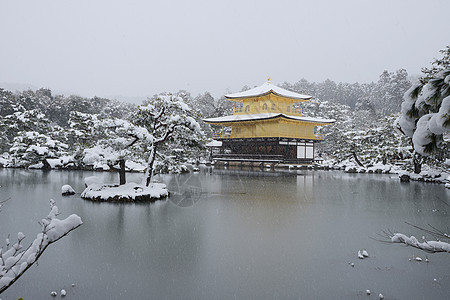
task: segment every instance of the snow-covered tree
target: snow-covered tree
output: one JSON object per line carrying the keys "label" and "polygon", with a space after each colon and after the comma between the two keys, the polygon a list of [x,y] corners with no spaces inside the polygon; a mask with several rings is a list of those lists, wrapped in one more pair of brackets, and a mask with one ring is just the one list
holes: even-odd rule
{"label": "snow-covered tree", "polygon": [[68,132],[70,143],[76,147],[80,147],[85,148],[95,145],[99,138],[96,131],[98,127],[99,122],[99,117],[95,114],[84,113],[76,111],[71,111],[68,124],[69,127]]}
{"label": "snow-covered tree", "polygon": [[169,94],[162,94],[151,99],[146,105],[140,106],[132,118],[134,124],[143,128],[147,131],[146,142],[147,140],[148,157],[145,178],[147,187],[150,183],[154,170],[154,164],[158,150],[168,141],[177,142],[190,145],[197,144],[202,137],[203,133],[197,121],[198,113],[189,106],[185,94],[180,94],[175,95]]}
{"label": "snow-covered tree", "polygon": [[15,112],[10,115],[0,117],[0,134],[2,141],[0,145],[0,151],[7,151],[12,146],[13,140],[19,132],[27,131],[44,132],[50,132],[50,122],[43,113],[39,110],[26,110],[24,111],[19,111]]}
{"label": "snow-covered tree", "polygon": [[401,116],[399,120],[399,124],[403,132],[412,139],[415,151],[420,155],[432,157],[441,160],[449,157],[448,138],[450,126],[450,46],[441,51],[444,55],[443,59],[434,61],[432,69],[425,69],[425,75],[418,80],[404,95],[404,100],[401,107]]}
{"label": "snow-covered tree", "polygon": [[378,115],[385,116],[390,114],[399,112],[404,93],[412,86],[408,78],[408,75],[405,69],[400,69],[395,72],[389,72],[386,70],[381,74],[379,79],[375,86],[374,90],[371,94],[371,98],[375,106]]}
{"label": "snow-covered tree", "polygon": [[2,88],[0,88],[0,116],[5,116],[10,115],[20,110],[20,105],[15,101],[13,93]]}
{"label": "snow-covered tree", "polygon": [[68,145],[57,140],[52,139],[50,136],[39,133],[35,131],[20,131],[13,140],[13,144],[9,151],[14,167],[29,167],[38,164],[42,167],[49,167],[47,164],[47,159],[52,158],[59,158],[68,154],[67,153]]}

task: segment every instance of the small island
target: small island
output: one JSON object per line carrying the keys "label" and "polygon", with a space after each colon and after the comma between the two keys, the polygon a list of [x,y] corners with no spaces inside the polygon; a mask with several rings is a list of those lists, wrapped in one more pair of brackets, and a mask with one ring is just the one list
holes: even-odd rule
{"label": "small island", "polygon": [[152,183],[148,186],[135,183],[129,183],[121,185],[108,184],[92,183],[81,193],[81,198],[94,201],[126,202],[154,202],[161,199],[165,199],[169,194],[166,185],[162,183]]}

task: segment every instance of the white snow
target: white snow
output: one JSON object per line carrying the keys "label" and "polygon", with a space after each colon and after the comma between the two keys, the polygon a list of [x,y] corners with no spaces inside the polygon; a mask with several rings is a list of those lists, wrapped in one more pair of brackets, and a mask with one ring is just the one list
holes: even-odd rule
{"label": "white snow", "polygon": [[75,194],[75,190],[69,185],[63,185],[61,189],[61,193],[64,195],[71,194]]}
{"label": "white snow", "polygon": [[61,159],[46,159],[51,168],[53,169],[57,167],[61,167],[63,165]]}
{"label": "white snow", "polygon": [[249,114],[231,115],[219,117],[202,119],[208,123],[222,123],[235,122],[250,121],[270,119],[279,118],[283,118],[295,120],[300,121],[312,122],[317,123],[331,124],[336,121],[333,119],[329,119],[308,117],[304,117],[282,114],[284,113],[263,113],[259,114]]}
{"label": "white snow", "polygon": [[367,249],[363,249],[362,251],[362,255],[365,257],[369,257],[369,255],[367,251],[365,250]]}
{"label": "white snow", "polygon": [[44,165],[42,162],[39,162],[39,163],[31,165],[27,168],[31,169],[42,169]]}
{"label": "white snow", "polygon": [[[0,249],[0,254],[2,258],[0,261],[0,291],[11,284],[13,280],[23,274],[29,266],[35,263],[37,259],[45,250],[47,246],[68,234],[68,233],[82,224],[81,218],[77,215],[73,214],[63,220],[56,218],[58,214],[58,209],[53,200],[50,201],[51,210],[47,218],[41,220],[42,231],[37,236],[30,246],[23,251],[19,251],[22,247],[21,243],[25,236],[20,231],[18,234],[18,242],[3,253]],[[9,244],[8,239],[6,244]]]}
{"label": "white snow", "polygon": [[[213,140],[205,145],[207,146],[205,147],[221,147],[222,145],[222,141]],[[450,165],[450,162],[449,163]]]}
{"label": "white snow", "polygon": [[425,150],[425,146],[430,143],[432,142],[431,136],[432,134],[428,125],[429,125],[430,121],[434,114],[426,114],[419,119],[416,126],[417,127],[414,133],[412,138],[415,148],[415,150],[419,153],[423,155],[426,155]]}
{"label": "white snow", "polygon": [[81,197],[91,199],[100,199],[104,201],[108,200],[117,196],[128,199],[133,200],[139,196],[144,196],[148,195],[152,198],[158,199],[162,197],[168,196],[168,192],[165,184],[159,183],[152,183],[147,187],[143,185],[134,183],[129,183],[122,185],[117,186],[113,185],[107,185],[95,183],[92,183],[82,192]]}
{"label": "white snow", "polygon": [[434,252],[450,252],[450,244],[445,242],[437,241],[429,241],[419,242],[414,236],[408,237],[405,235],[400,233],[396,233],[391,237],[391,241],[395,243],[402,243],[425,251]]}
{"label": "white snow", "polygon": [[144,172],[147,166],[141,163],[136,162],[128,160],[126,160],[125,165],[126,169],[131,171],[138,172]]}
{"label": "white snow", "polygon": [[260,86],[254,88],[246,91],[230,94],[225,95],[226,98],[231,99],[244,98],[261,96],[267,94],[272,93],[289,98],[300,100],[308,100],[312,98],[312,96],[299,94],[279,87],[274,85],[270,82],[266,82]]}
{"label": "white snow", "polygon": [[88,176],[90,177],[86,177],[84,180],[86,187],[88,187],[90,185],[95,183],[96,184],[101,184],[103,183],[101,179],[95,176]]}
{"label": "white snow", "polygon": [[43,155],[48,154],[49,150],[47,147],[43,147],[38,145],[32,145],[25,151],[28,152],[35,152],[39,155]]}
{"label": "white snow", "polygon": [[83,163],[86,165],[93,165],[95,169],[99,168],[105,170],[109,170],[107,163],[109,161],[116,161],[118,157],[118,152],[114,151],[111,147],[102,147],[100,144],[95,146],[84,150],[84,154]]}

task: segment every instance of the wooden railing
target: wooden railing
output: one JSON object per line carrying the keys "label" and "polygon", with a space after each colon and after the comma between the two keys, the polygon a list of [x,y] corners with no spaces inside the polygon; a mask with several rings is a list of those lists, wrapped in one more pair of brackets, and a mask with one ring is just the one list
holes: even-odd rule
{"label": "wooden railing", "polygon": [[230,133],[226,133],[221,132],[217,133],[213,133],[213,139],[231,138],[232,138],[232,134]]}
{"label": "wooden railing", "polygon": [[272,109],[271,107],[266,108],[268,109],[263,109],[256,106],[257,107],[253,106],[247,108],[247,110],[246,110],[242,107],[234,107],[233,110],[233,114],[244,114],[265,113],[271,112],[276,113],[283,113],[289,115],[293,115],[302,116],[302,108],[295,108],[291,107],[289,111],[284,106],[284,111],[281,107],[276,107],[276,109]]}
{"label": "wooden railing", "polygon": [[229,161],[236,161],[267,162],[279,162],[283,160],[283,155],[273,155],[253,154],[216,154],[212,157],[216,160]]}

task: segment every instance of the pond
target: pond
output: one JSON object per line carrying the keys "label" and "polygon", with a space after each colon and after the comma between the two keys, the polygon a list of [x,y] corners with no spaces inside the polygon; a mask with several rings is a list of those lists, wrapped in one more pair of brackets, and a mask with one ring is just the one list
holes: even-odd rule
{"label": "pond", "polygon": [[[386,230],[433,239],[405,222],[425,227],[429,224],[447,231],[450,226],[450,191],[441,185],[414,182],[401,184],[395,175],[363,174],[348,174],[338,171],[304,171],[282,172],[242,170],[217,170],[202,167],[201,172],[178,175],[158,175],[156,179],[167,184],[172,195],[170,199],[152,204],[125,204],[95,203],[79,198],[84,186],[84,177],[95,175],[108,182],[118,182],[118,174],[81,171],[50,171],[11,169],[0,169],[0,199],[10,198],[0,213],[0,239],[15,235],[22,230],[30,243],[40,229],[37,222],[49,213],[49,198],[55,199],[63,218],[75,212],[85,221],[81,227],[47,249],[37,265],[28,270],[14,285],[1,295],[1,299],[50,299],[50,292],[66,289],[68,299],[375,299],[380,292],[388,299],[444,299],[450,295],[450,253],[428,254],[416,249],[395,244],[385,244],[373,239]],[[61,197],[61,187],[68,183],[78,192],[75,196]],[[364,248],[369,252],[369,259],[357,259],[357,251]],[[413,256],[428,257],[429,263],[408,260]],[[139,181],[142,174],[128,174],[128,181]],[[367,288],[373,292],[370,296],[365,295]]]}

